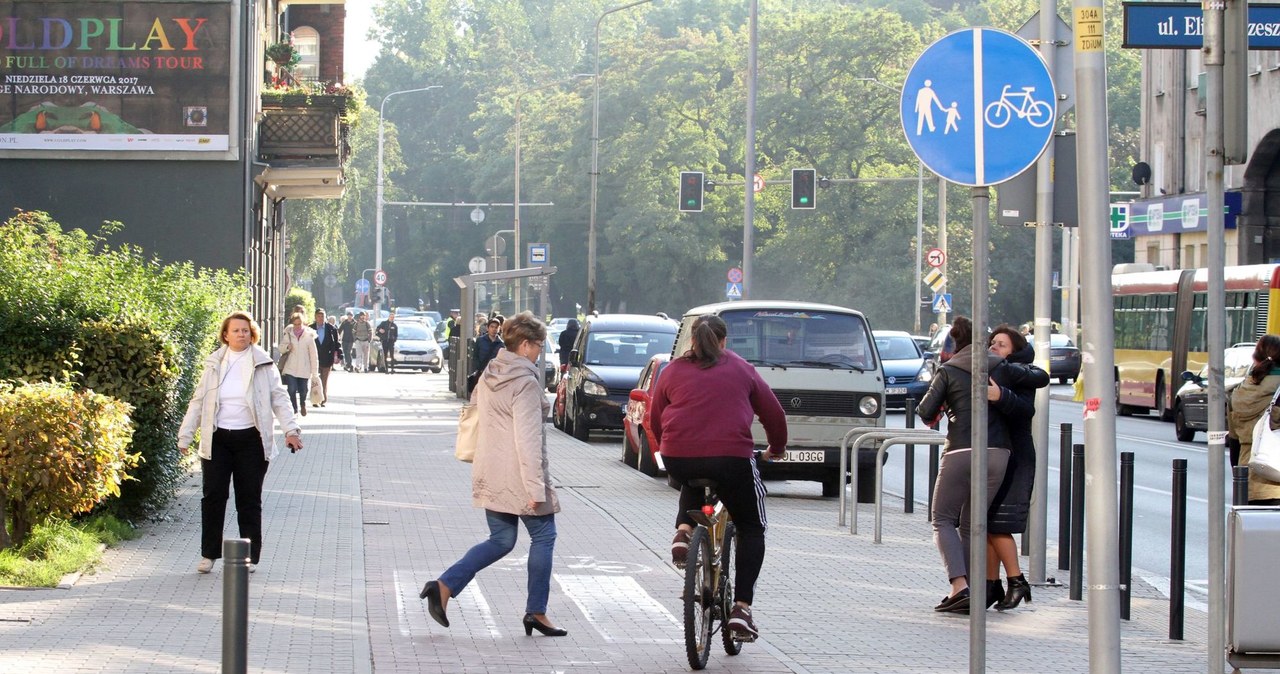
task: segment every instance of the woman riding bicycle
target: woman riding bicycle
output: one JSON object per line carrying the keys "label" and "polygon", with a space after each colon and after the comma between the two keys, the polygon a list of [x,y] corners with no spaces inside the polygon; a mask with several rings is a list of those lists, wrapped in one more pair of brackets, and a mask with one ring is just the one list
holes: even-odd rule
{"label": "woman riding bicycle", "polygon": [[712,479],[717,482],[716,492],[733,519],[737,531],[738,545],[735,558],[734,605],[726,627],[744,642],[759,637],[751,615],[754,585],[764,560],[766,521],[763,486],[755,463],[751,424],[758,415],[767,435],[769,459],[783,456],[787,439],[786,416],[775,395],[750,364],[726,348],[727,326],[719,316],[702,316],[692,326],[692,348],[667,366],[656,388],[650,407],[651,429],[669,474],[682,485],[676,522],[678,530],[672,542],[672,558],[677,567],[683,567],[694,522],[687,513],[703,506],[703,490],[688,487],[688,480]]}

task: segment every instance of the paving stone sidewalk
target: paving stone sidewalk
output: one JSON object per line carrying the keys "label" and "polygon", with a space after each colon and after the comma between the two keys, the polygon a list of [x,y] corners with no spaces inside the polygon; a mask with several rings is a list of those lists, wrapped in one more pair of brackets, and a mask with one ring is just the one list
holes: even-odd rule
{"label": "paving stone sidewalk", "polygon": [[[582,443],[546,426],[562,505],[549,616],[571,633],[565,638],[525,637],[519,622],[524,612],[526,535],[508,558],[487,570],[448,607],[453,627],[445,630],[427,616],[417,590],[487,534],[482,513],[470,507],[469,468],[451,456],[459,402],[447,392],[443,376],[334,373],[332,403],[303,420],[307,449],[274,461],[265,484],[265,547],[259,571],[250,578],[250,672],[687,672],[681,629],[680,577],[667,558],[676,498],[672,489],[621,464],[615,438]],[[763,638],[732,658],[714,649],[709,672],[968,672],[968,621],[930,610],[947,589],[924,513],[904,515],[899,501],[886,499],[883,545],[871,543],[871,505],[862,505],[863,533],[856,537],[836,525],[836,503],[811,482],[769,483],[769,547],[754,609]],[[162,520],[146,527],[143,537],[108,551],[101,567],[68,590],[0,590],[0,672],[218,672],[221,664],[221,564],[212,575],[197,576],[200,478],[192,474]],[[1061,588],[1034,588],[1034,603],[1009,613],[987,613],[987,669],[994,672],[1088,672],[1088,605],[1070,600]],[[1123,667],[1182,673],[1206,671],[1205,614],[1188,610],[1185,642],[1167,641],[1167,603],[1153,587],[1135,587],[1133,619],[1121,625]],[[236,533],[230,513],[227,534]]]}

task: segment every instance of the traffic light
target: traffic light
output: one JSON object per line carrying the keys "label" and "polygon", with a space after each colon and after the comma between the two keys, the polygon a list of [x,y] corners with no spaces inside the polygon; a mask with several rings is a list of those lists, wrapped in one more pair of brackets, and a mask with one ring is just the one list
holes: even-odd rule
{"label": "traffic light", "polygon": [[792,201],[791,208],[796,209],[816,209],[815,199],[816,183],[816,170],[811,168],[792,169]]}
{"label": "traffic light", "polygon": [[385,288],[380,286],[376,286],[371,289],[371,300],[373,303],[382,304],[386,302],[385,293],[386,295]]}
{"label": "traffic light", "polygon": [[699,212],[703,211],[704,191],[704,172],[687,171],[680,174],[679,202],[679,212]]}

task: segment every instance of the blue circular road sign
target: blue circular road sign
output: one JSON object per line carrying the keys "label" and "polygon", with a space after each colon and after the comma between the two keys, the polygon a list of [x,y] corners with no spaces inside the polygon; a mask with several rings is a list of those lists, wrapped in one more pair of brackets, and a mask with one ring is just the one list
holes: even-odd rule
{"label": "blue circular road sign", "polygon": [[1035,48],[1011,33],[991,28],[970,28],[951,33],[929,46],[918,58],[904,82],[900,106],[903,129],[913,151],[930,170],[951,182],[972,186],[993,186],[1017,176],[1037,160],[1051,139],[1057,114],[1056,95],[1051,75]]}
{"label": "blue circular road sign", "polygon": [[369,280],[362,278],[357,280],[355,284],[355,289],[357,293],[368,294],[370,287]]}

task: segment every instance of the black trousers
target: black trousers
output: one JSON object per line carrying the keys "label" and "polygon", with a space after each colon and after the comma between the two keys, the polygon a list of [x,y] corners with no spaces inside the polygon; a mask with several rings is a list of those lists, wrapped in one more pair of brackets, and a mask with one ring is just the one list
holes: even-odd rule
{"label": "black trousers", "polygon": [[212,560],[222,558],[223,525],[230,486],[234,484],[236,510],[240,536],[250,540],[250,563],[258,564],[262,543],[262,487],[270,463],[265,459],[263,442],[256,428],[237,430],[215,429],[211,447],[211,460],[200,460],[203,478],[201,556]]}
{"label": "black trousers", "polygon": [[691,488],[685,483],[694,479],[714,479],[717,483],[716,492],[730,514],[737,532],[737,548],[735,554],[734,600],[752,604],[754,587],[758,578],[765,554],[765,532],[767,525],[764,502],[765,492],[754,458],[734,457],[669,457],[664,455],[663,460],[669,474],[682,485],[676,524],[695,525],[687,511],[700,509],[704,504],[704,492],[702,488]]}

